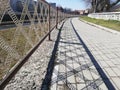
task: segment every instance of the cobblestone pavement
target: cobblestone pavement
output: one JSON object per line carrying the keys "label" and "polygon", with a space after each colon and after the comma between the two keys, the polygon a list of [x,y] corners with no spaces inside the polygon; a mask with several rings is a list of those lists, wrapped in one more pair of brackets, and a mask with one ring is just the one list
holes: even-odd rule
{"label": "cobblestone pavement", "polygon": [[82,22],[77,18],[73,18],[66,21],[63,27],[61,32],[60,39],[58,46],[57,57],[55,61],[54,71],[53,72],[51,84],[51,90],[109,90],[119,90],[120,88],[120,41],[120,36],[106,31],[100,29]]}

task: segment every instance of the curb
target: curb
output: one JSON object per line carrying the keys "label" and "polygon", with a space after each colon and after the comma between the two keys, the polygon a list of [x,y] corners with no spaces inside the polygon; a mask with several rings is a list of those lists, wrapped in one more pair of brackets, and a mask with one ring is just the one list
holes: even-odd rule
{"label": "curb", "polygon": [[81,21],[85,23],[95,27],[100,28],[100,29],[105,31],[111,33],[118,35],[120,35],[120,32],[115,30],[104,27],[90,22],[80,19],[80,21]]}

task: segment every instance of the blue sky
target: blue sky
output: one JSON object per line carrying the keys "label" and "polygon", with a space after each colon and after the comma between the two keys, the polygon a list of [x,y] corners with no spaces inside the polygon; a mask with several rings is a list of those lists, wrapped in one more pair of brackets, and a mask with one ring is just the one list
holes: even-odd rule
{"label": "blue sky", "polygon": [[81,10],[86,9],[86,5],[85,5],[84,1],[80,0],[45,0],[48,2],[54,2],[59,6],[61,6],[65,8],[68,7],[66,8],[71,8],[73,10]]}

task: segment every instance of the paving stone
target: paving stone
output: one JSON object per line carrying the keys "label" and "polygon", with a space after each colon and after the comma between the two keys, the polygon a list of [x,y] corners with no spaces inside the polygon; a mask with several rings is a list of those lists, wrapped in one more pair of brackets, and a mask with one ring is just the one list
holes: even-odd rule
{"label": "paving stone", "polygon": [[103,83],[97,88],[100,90],[108,90],[108,89],[104,83]]}
{"label": "paving stone", "polygon": [[76,84],[70,84],[68,83],[67,85],[69,90],[71,89],[72,90],[77,90]]}
{"label": "paving stone", "polygon": [[57,68],[59,68],[57,64],[55,67],[54,65],[53,75],[52,73],[52,78],[53,78],[57,77],[59,69]]}
{"label": "paving stone", "polygon": [[115,73],[119,76],[120,76],[120,69],[116,67],[117,68],[112,68]]}
{"label": "paving stone", "polygon": [[84,79],[81,78],[81,76],[80,78],[78,74],[83,75],[82,72],[79,72],[79,73],[75,75],[76,83],[79,84],[83,83],[81,84],[85,83]]}
{"label": "paving stone", "polygon": [[[58,53],[60,52],[63,51],[61,52],[65,54],[57,54],[59,55],[57,56],[61,55],[65,56],[62,60],[66,62],[65,63],[66,66],[64,68],[60,66],[61,68],[60,72],[61,71],[66,67],[66,71],[64,73],[67,77],[63,80],[60,81],[57,90],[61,89],[62,90],[73,90],[72,88],[78,88],[74,90],[86,89],[85,88],[89,90],[91,87],[91,90],[95,89],[98,90],[108,90],[106,85],[105,85],[104,81],[96,81],[100,78],[101,78],[98,72],[101,68],[102,69],[104,73],[105,73],[112,83],[115,88],[118,89],[119,89],[119,84],[120,80],[118,79],[119,80],[115,79],[120,77],[119,71],[120,67],[119,68],[120,62],[120,58],[119,60],[120,54],[120,40],[119,36],[112,33],[107,32],[96,27],[94,27],[80,21],[79,20],[78,18],[73,18],[72,21],[73,24],[76,30],[76,31],[88,48],[92,54],[96,61],[100,66],[100,67],[96,69],[94,65],[95,64],[92,64],[90,67],[90,63],[94,63],[96,63],[91,60],[90,56],[89,56],[81,42],[74,31],[72,25],[71,27],[70,19],[67,20],[64,25],[63,28],[61,35],[62,40],[59,41],[61,41],[58,47],[58,49],[59,47]],[[62,44],[62,48],[64,47],[64,49],[61,49],[59,48]],[[101,77],[104,79],[107,77],[105,76]],[[68,43],[63,44],[61,43],[66,42]],[[75,72],[78,70],[80,70],[79,72]],[[65,85],[66,81],[68,85]],[[60,60],[61,60],[60,58],[57,59]],[[96,84],[98,85],[96,88]],[[116,78],[112,78],[115,77],[117,77]],[[64,88],[67,87],[67,89]]]}
{"label": "paving stone", "polygon": [[57,83],[53,84],[51,87],[50,85],[51,89],[52,90],[57,90]]}
{"label": "paving stone", "polygon": [[[57,89],[55,90],[64,90],[64,85],[57,85]],[[54,89],[53,88],[53,90],[54,90]]]}
{"label": "paving stone", "polygon": [[62,86],[60,85],[64,85],[64,79],[63,81],[59,81],[58,84],[58,85]]}
{"label": "paving stone", "polygon": [[111,61],[106,61],[107,64],[111,67],[115,67],[115,64]]}
{"label": "paving stone", "polygon": [[115,86],[118,88],[115,88],[119,90],[120,88],[120,83],[119,85],[120,81],[120,78],[116,77],[118,78],[112,78],[113,81]]}
{"label": "paving stone", "polygon": [[59,66],[59,72],[66,72],[66,68],[65,65],[61,64]]}
{"label": "paving stone", "polygon": [[97,71],[95,70],[97,69],[92,69],[94,70],[90,70],[91,74],[93,79],[95,80],[99,78],[99,75]]}
{"label": "paving stone", "polygon": [[80,67],[79,63],[73,63],[74,69],[78,68],[79,67]]}
{"label": "paving stone", "polygon": [[110,66],[104,61],[100,61],[100,63],[103,68],[106,67],[106,68]]}
{"label": "paving stone", "polygon": [[117,76],[113,70],[111,69],[113,68],[105,68],[106,72],[109,74],[110,78],[111,76],[116,77]]}
{"label": "paving stone", "polygon": [[73,60],[72,62],[69,58],[69,62],[67,59],[66,63],[69,63],[67,64],[72,66]]}
{"label": "paving stone", "polygon": [[68,82],[66,83],[76,83],[74,73],[72,76],[68,77],[67,76],[67,80]]}
{"label": "paving stone", "polygon": [[[105,73],[107,74],[107,70],[105,70],[103,69],[108,69],[109,73],[108,77],[110,78],[112,76],[116,76],[116,73],[114,72],[113,71],[115,71],[116,68],[116,72],[118,72],[119,75],[119,71],[117,65],[118,64],[119,66],[119,59],[120,61],[119,57],[115,56],[118,54],[119,55],[120,55],[119,53],[120,51],[118,51],[119,49],[120,47],[118,49],[118,42],[120,45],[120,40],[119,36],[105,31],[103,30],[101,30],[98,28],[93,27],[81,22],[76,19],[73,20],[74,24],[73,25],[75,26],[78,32],[81,36],[81,37],[85,37],[83,38],[82,38],[84,42],[88,45],[90,45],[89,48],[91,51],[91,52],[93,51],[93,53],[92,53],[94,57],[95,57],[98,62]],[[115,48],[117,48],[117,50],[118,52],[117,53],[116,55],[113,53],[116,53]],[[117,67],[112,71],[111,68],[115,67]],[[94,54],[94,49],[97,51],[97,53],[95,52]],[[82,25],[80,27],[78,24],[78,23]],[[89,26],[89,30],[88,28]],[[93,48],[94,46],[94,48],[93,50]],[[116,57],[116,61],[115,59]],[[98,55],[97,54],[98,52]],[[104,88],[105,90],[105,87]]]}
{"label": "paving stone", "polygon": [[92,76],[89,70],[83,70],[83,73],[84,77],[85,77],[89,80],[93,80]]}

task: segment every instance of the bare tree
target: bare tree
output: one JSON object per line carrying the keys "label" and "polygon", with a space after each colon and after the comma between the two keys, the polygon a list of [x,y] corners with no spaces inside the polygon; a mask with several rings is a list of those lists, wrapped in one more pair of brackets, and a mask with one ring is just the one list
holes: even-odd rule
{"label": "bare tree", "polygon": [[91,4],[92,10],[94,12],[104,12],[102,11],[106,12],[110,11],[111,8],[120,2],[120,0],[83,0],[87,3],[85,4]]}

